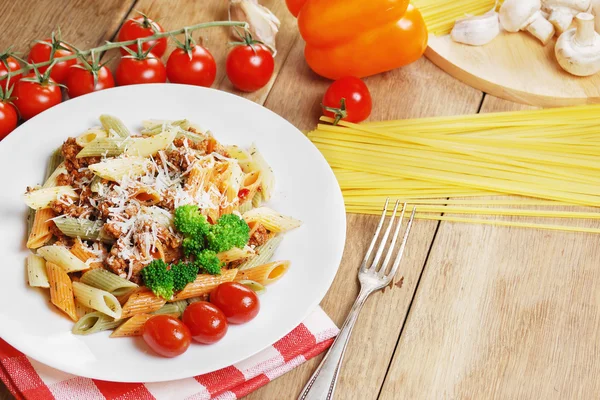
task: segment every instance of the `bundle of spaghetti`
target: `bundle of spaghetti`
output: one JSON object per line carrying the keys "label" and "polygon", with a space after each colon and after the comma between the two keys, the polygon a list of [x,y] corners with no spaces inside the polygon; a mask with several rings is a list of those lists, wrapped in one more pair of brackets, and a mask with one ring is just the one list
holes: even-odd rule
{"label": "bundle of spaghetti", "polygon": [[[600,214],[596,209],[580,211],[574,206],[600,207],[600,105],[587,105],[567,108],[378,122],[358,124],[342,122],[337,126],[322,123],[308,135],[332,167],[342,189],[348,212],[378,214],[386,196],[418,206],[418,218],[429,219],[600,233],[600,229],[578,225],[574,226],[532,223],[520,219],[535,218],[551,218],[555,220],[599,220]],[[510,217],[511,220],[468,218],[464,215]],[[497,195],[519,196],[506,199],[489,198]],[[323,116],[322,121],[332,123],[331,119]]]}
{"label": "bundle of spaghetti", "polygon": [[412,4],[416,6],[422,14],[425,20],[429,32],[439,36],[450,33],[455,21],[468,15],[481,15],[491,10],[498,2],[494,0],[412,0]]}

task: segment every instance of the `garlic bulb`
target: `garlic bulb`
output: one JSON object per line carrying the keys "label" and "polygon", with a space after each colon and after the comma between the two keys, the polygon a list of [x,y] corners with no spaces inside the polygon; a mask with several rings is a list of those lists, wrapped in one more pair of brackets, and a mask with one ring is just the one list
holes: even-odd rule
{"label": "garlic bulb", "polygon": [[247,22],[249,26],[249,30],[255,39],[261,41],[273,51],[273,57],[276,53],[276,38],[280,25],[279,19],[267,8],[259,4],[257,0],[229,0],[229,21],[240,21]]}
{"label": "garlic bulb", "polygon": [[500,32],[500,26],[497,13],[493,9],[489,12],[480,16],[474,16],[457,20],[451,32],[451,38],[456,42],[476,46],[484,45],[492,41]]}

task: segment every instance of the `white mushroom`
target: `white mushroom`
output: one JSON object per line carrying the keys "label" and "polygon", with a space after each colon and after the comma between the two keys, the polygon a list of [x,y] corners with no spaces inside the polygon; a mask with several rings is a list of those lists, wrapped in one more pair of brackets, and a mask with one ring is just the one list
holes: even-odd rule
{"label": "white mushroom", "polygon": [[[257,0],[230,0],[229,5],[229,19],[232,21],[240,21],[247,22],[249,26],[249,30],[254,38],[262,42],[272,50],[275,57],[276,51],[276,38],[280,25],[279,19],[267,8],[259,4]],[[236,35],[234,31],[234,36]]]}
{"label": "white mushroom", "polygon": [[500,22],[504,29],[509,32],[517,32],[521,30],[526,30],[538,39],[545,45],[554,35],[555,31],[553,25],[544,18],[541,12],[541,0],[505,0],[500,9],[499,14]]}
{"label": "white mushroom", "polygon": [[451,32],[451,38],[456,42],[475,46],[484,45],[490,42],[500,33],[500,29],[498,15],[494,9],[489,12],[480,16],[474,16],[457,20]]}
{"label": "white mushroom", "polygon": [[577,76],[590,76],[600,71],[600,34],[596,33],[594,29],[594,16],[588,13],[581,13],[576,15],[575,19],[577,23],[577,27],[569,30],[562,34],[557,41],[555,51],[556,57],[561,67],[568,72]]}
{"label": "white mushroom", "polygon": [[590,10],[591,0],[543,0],[544,7],[550,14],[548,19],[554,26],[559,35],[568,30],[576,14],[583,12],[587,12]]}

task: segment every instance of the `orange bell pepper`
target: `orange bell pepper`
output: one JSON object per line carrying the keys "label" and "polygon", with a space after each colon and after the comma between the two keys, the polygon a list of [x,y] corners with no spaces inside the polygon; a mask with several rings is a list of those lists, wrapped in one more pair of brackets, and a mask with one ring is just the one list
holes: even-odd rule
{"label": "orange bell pepper", "polygon": [[365,77],[394,69],[412,63],[422,56],[427,46],[428,33],[425,23],[419,11],[406,0],[286,0],[291,13],[298,13],[298,22],[300,33],[306,42],[305,57],[308,64],[315,73],[330,79],[338,79],[345,76]]}

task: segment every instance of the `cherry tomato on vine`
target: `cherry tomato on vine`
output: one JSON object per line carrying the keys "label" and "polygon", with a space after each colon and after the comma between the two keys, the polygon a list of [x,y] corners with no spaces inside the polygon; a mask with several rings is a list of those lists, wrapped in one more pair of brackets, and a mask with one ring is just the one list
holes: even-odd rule
{"label": "cherry tomato on vine", "polygon": [[[99,67],[95,72],[80,65],[74,65],[69,68],[69,72],[65,83],[68,90],[69,97],[73,98],[96,91],[114,87],[115,83],[111,71],[105,66]],[[96,82],[94,85],[94,73],[97,75]]]}
{"label": "cherry tomato on vine", "polygon": [[186,49],[180,48],[176,48],[170,55],[166,65],[167,75],[169,82],[209,87],[213,84],[216,76],[216,63],[210,52],[205,48],[199,45],[195,45],[190,48],[189,53]]}
{"label": "cherry tomato on vine", "polygon": [[166,315],[158,315],[151,318],[145,323],[142,336],[147,345],[158,354],[167,357],[175,357],[185,352],[191,344],[191,336],[189,328],[176,318]]}
{"label": "cherry tomato on vine", "polygon": [[156,58],[151,52],[144,57],[140,58],[131,56],[127,57],[123,57],[116,70],[115,76],[118,86],[149,83],[166,83],[166,70],[164,65],[161,60]]}
{"label": "cherry tomato on vine", "polygon": [[[332,83],[327,90],[324,96],[323,101],[324,115],[350,122],[360,122],[369,117],[372,109],[372,99],[368,88],[364,82],[358,78],[354,77],[344,77]],[[343,98],[345,104],[341,103]]]}
{"label": "cherry tomato on vine", "polygon": [[17,108],[22,118],[26,120],[55,105],[59,104],[62,100],[62,94],[60,88],[52,78],[42,79],[38,78],[35,74],[28,74],[15,84],[13,95],[15,97],[14,104]]}
{"label": "cherry tomato on vine", "polygon": [[270,50],[264,45],[246,39],[246,44],[234,47],[227,56],[226,65],[226,72],[229,79],[234,86],[241,91],[250,92],[255,91],[263,87],[269,82],[274,70],[274,60]]}
{"label": "cherry tomato on vine", "polygon": [[0,141],[16,128],[18,120],[18,115],[16,109],[12,103],[5,101],[0,101]]}
{"label": "cherry tomato on vine", "polygon": [[[164,30],[161,25],[146,16],[142,14],[143,15],[125,21],[120,30],[118,36],[118,41],[129,41],[154,35],[155,33],[164,32]],[[159,57],[163,55],[167,46],[167,38],[162,38],[157,40],[153,40],[142,43],[142,50],[147,51],[151,48],[152,53]],[[128,46],[132,51],[138,51],[137,44]],[[128,54],[125,49],[121,49],[121,52],[124,56]]]}
{"label": "cherry tomato on vine", "polygon": [[221,310],[211,303],[203,301],[199,301],[191,304],[185,309],[182,320],[185,325],[189,328],[193,339],[197,342],[204,344],[209,344],[216,343],[224,337],[228,329],[228,324],[225,316]]}
{"label": "cherry tomato on vine", "polygon": [[254,291],[239,283],[233,282],[227,282],[219,285],[210,295],[210,302],[220,309],[226,317],[228,322],[234,324],[241,324],[249,321],[256,317],[260,309],[260,305],[258,297]]}
{"label": "cherry tomato on vine", "polygon": [[[54,48],[54,58],[65,57],[74,53],[58,41],[50,39],[47,39],[42,42],[37,42],[31,49],[27,59],[28,63],[40,63],[50,60],[52,51]],[[65,61],[57,62],[52,69],[50,76],[55,82],[62,83],[64,82],[67,76],[69,67],[77,63],[75,59]],[[47,66],[37,68],[40,73],[44,73],[48,68]]]}
{"label": "cherry tomato on vine", "polygon": [[[14,71],[20,69],[20,64],[17,59],[13,57],[8,53],[0,54],[0,77],[4,76],[10,71]],[[17,82],[22,76],[22,74],[19,74],[11,76],[10,81],[13,83]],[[3,82],[5,81],[0,81],[0,83]]]}

